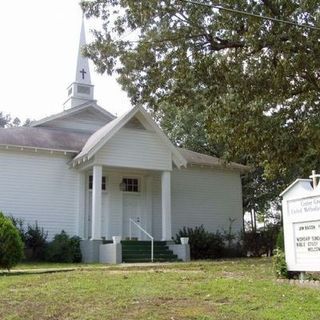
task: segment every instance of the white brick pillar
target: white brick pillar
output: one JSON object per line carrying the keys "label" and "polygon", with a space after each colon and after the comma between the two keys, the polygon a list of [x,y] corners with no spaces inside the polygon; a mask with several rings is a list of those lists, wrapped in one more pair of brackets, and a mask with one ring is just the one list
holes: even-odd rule
{"label": "white brick pillar", "polygon": [[92,234],[91,239],[94,240],[101,240],[101,199],[102,191],[101,187],[102,179],[102,166],[95,165],[94,167],[93,165],[93,176],[92,197]]}
{"label": "white brick pillar", "polygon": [[163,171],[162,174],[161,178],[162,200],[162,240],[164,241],[168,241],[172,240],[171,219],[171,172],[169,171]]}

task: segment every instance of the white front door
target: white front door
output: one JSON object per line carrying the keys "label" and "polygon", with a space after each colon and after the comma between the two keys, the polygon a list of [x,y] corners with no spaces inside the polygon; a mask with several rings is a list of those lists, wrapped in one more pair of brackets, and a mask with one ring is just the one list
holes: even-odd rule
{"label": "white front door", "polygon": [[[137,192],[124,192],[123,195],[123,239],[129,238],[130,234],[130,218],[137,223],[142,226],[143,224],[142,217],[141,198],[141,194]],[[133,224],[131,224],[131,234],[133,238],[141,239],[141,231]]]}

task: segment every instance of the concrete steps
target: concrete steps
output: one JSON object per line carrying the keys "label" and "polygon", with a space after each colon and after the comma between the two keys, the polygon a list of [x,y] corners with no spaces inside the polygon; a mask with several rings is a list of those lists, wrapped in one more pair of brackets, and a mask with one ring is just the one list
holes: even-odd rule
{"label": "concrete steps", "polygon": [[[127,240],[121,241],[122,247],[122,261],[127,263],[140,262],[151,262],[151,241],[134,241]],[[176,255],[169,249],[165,242],[159,241],[154,241],[154,262],[171,262],[180,261]]]}

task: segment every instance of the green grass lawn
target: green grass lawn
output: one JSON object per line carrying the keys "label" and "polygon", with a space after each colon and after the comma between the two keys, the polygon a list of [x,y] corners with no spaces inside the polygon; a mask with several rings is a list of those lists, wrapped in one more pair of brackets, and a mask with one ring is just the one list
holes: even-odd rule
{"label": "green grass lawn", "polygon": [[[287,320],[304,319],[320,319],[320,288],[307,288],[276,282],[272,272],[272,264],[270,259],[243,259],[226,261],[182,263],[162,266],[131,267],[115,266],[101,269],[96,266],[88,268],[82,265],[75,271],[41,274],[0,275],[0,319],[118,319],[196,319],[200,320],[241,319],[283,319]],[[73,265],[54,265],[55,268],[68,267]],[[32,266],[42,268],[44,264]],[[17,266],[18,270],[26,266]]]}

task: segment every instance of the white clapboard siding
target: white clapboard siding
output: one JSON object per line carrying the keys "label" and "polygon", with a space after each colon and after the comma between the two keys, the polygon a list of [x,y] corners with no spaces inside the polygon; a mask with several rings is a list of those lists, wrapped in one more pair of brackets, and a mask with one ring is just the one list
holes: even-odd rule
{"label": "white clapboard siding", "polygon": [[[242,202],[240,174],[237,172],[215,169],[205,169],[193,167],[186,169],[174,169],[172,172],[171,182],[172,196],[172,236],[175,237],[179,230],[185,226],[193,228],[197,226],[203,225],[205,229],[212,232],[228,230],[229,226],[229,218],[236,219],[232,226],[232,231],[237,234],[242,228]],[[161,239],[162,220],[161,217],[161,175],[153,175],[152,204],[153,213],[152,222],[152,233],[156,239]]]}
{"label": "white clapboard siding", "polygon": [[[109,213],[110,212],[109,205],[110,201],[109,196],[110,198],[110,193],[108,192],[102,191],[101,198],[101,209],[102,207],[101,214],[101,235],[106,238],[109,239],[108,234],[108,228],[110,224]],[[92,191],[87,190],[87,197],[88,201],[87,208],[87,213],[84,218],[86,219],[84,223],[87,223],[85,237],[90,239],[92,232]]]}
{"label": "white clapboard siding", "polygon": [[221,231],[228,230],[229,226],[229,218],[236,219],[232,225],[232,232],[237,233],[242,229],[243,223],[242,197],[240,173],[226,170],[193,168],[174,170],[172,173],[172,234],[175,236],[178,231],[184,226],[189,227],[194,227],[202,224],[208,230],[214,232],[217,230]]}
{"label": "white clapboard siding", "polygon": [[95,162],[99,164],[118,167],[163,170],[171,170],[172,166],[172,159],[170,150],[168,148],[155,133],[147,130],[132,129],[122,128],[99,150],[95,156]]}
{"label": "white clapboard siding", "polygon": [[98,113],[92,110],[84,110],[76,114],[70,115],[53,120],[45,123],[40,126],[48,127],[65,129],[83,131],[93,133],[112,120],[106,116],[101,115],[101,113]]}
{"label": "white clapboard siding", "polygon": [[108,208],[103,208],[103,210],[108,211],[107,217],[109,218],[107,223],[108,227],[108,231],[107,238],[110,239],[114,236],[122,236],[122,228],[123,220],[122,222],[123,212],[123,208],[122,193],[119,188],[119,184],[121,183],[122,179],[121,175],[114,173],[108,173],[108,177],[109,185],[108,183],[109,191],[108,189],[109,195],[110,200]]}
{"label": "white clapboard siding", "polygon": [[69,235],[74,235],[78,234],[78,215],[79,207],[78,203],[79,187],[79,173],[69,168],[67,163],[70,159],[64,156],[35,153],[3,151],[0,151],[0,211],[7,215],[11,215],[24,220],[26,224],[33,224],[37,221],[41,228],[48,232],[50,240],[54,234],[59,233],[64,229]]}

